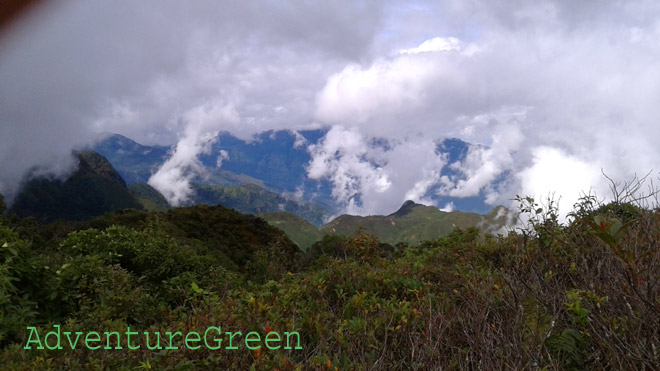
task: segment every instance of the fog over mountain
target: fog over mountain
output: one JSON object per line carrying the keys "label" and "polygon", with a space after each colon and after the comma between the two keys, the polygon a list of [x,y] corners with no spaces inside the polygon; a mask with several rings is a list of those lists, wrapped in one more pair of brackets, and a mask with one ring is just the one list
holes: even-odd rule
{"label": "fog over mountain", "polygon": [[[595,190],[600,196],[608,196],[607,184],[600,171],[619,181],[660,169],[659,129],[660,102],[660,3],[653,1],[615,2],[451,0],[445,1],[340,1],[330,2],[202,0],[184,3],[171,0],[115,1],[46,1],[0,36],[0,192],[11,199],[28,172],[67,175],[77,166],[70,149],[91,144],[101,132],[119,133],[147,145],[174,145],[165,163],[148,181],[176,205],[191,195],[191,181],[203,168],[199,158],[213,150],[220,156],[224,143],[212,141],[221,130],[247,141],[267,130],[301,131],[323,129],[324,136],[311,144],[302,135],[292,146],[306,149],[312,159],[303,167],[309,179],[328,181],[333,188],[332,195],[348,214],[385,214],[407,199],[431,205],[437,197],[482,197],[489,205],[508,204],[515,194],[543,196],[554,191],[564,207],[570,207],[582,191]],[[446,138],[457,138],[473,144],[462,160],[453,162],[437,146]],[[457,176],[445,176],[441,170],[448,166]]]}

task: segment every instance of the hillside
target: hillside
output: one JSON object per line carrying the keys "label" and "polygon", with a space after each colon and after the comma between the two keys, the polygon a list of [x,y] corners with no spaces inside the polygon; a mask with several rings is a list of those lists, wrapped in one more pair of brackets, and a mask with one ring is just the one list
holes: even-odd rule
{"label": "hillside", "polygon": [[138,200],[145,210],[154,211],[165,211],[171,208],[168,202],[162,194],[148,184],[141,182],[139,183],[133,183],[128,185],[129,192]]}
{"label": "hillside", "polygon": [[[596,199],[584,201],[574,212],[575,218],[568,226],[559,224],[552,209],[536,212],[536,203],[523,234],[481,238],[477,229],[454,230],[447,236],[407,247],[392,246],[363,231],[351,236],[328,236],[303,253],[283,233],[257,217],[216,206],[195,206],[160,212],[122,210],[85,222],[24,227],[22,220],[0,217],[0,265],[4,279],[0,287],[0,362],[4,369],[318,369],[555,369],[559,370],[658,369],[660,362],[655,351],[660,324],[657,302],[660,292],[659,264],[660,218],[658,213],[630,205],[599,206]],[[235,351],[217,348],[202,345],[194,350],[182,339],[212,330],[212,340],[220,339],[216,325],[237,334]],[[394,214],[380,217],[394,222],[436,214],[419,205],[408,203]],[[171,352],[138,335],[128,340],[129,330],[161,336],[180,331],[179,340],[171,341]],[[81,340],[94,333],[107,348],[92,351],[71,345],[65,334],[81,334]],[[293,347],[275,346],[262,340],[292,334]],[[45,334],[62,331],[61,350]],[[37,339],[49,345],[41,349]],[[246,342],[248,332],[255,342]]]}
{"label": "hillside", "polygon": [[193,184],[193,194],[189,203],[192,204],[207,204],[214,205],[219,204],[229,208],[233,208],[242,213],[257,214],[269,212],[286,211],[290,212],[316,225],[321,225],[325,219],[330,215],[326,210],[316,205],[299,203],[288,199],[278,194],[253,184],[226,186]]}
{"label": "hillside", "polygon": [[393,245],[402,242],[413,245],[426,240],[432,240],[449,235],[455,228],[465,229],[471,227],[477,227],[487,233],[495,234],[504,232],[506,228],[511,226],[515,215],[501,205],[485,215],[458,211],[444,212],[435,207],[418,204],[407,200],[398,211],[386,216],[364,216],[342,215],[317,229],[313,229],[298,218],[286,213],[274,213],[263,216],[269,223],[282,229],[293,241],[302,243],[301,248],[305,248],[310,246],[309,242],[326,234],[330,235],[349,236],[353,235],[361,229],[368,233],[378,237],[380,241]]}
{"label": "hillside", "polygon": [[258,216],[264,219],[271,225],[281,230],[295,243],[303,250],[306,250],[323,237],[323,233],[315,226],[304,219],[296,215],[289,212],[270,212],[266,213],[258,214]]}
{"label": "hillside", "polygon": [[79,162],[78,169],[65,180],[55,179],[44,177],[30,179],[21,189],[9,211],[21,217],[31,216],[46,222],[53,221],[57,219],[74,220],[85,220],[114,210],[126,208],[143,209],[142,205],[129,191],[121,176],[104,157],[94,151],[82,151],[75,154]]}
{"label": "hillside", "polygon": [[[471,227],[478,227],[488,232],[496,232],[507,226],[508,210],[500,206],[486,215],[457,211],[447,212],[441,211],[436,207],[417,204],[411,201],[406,201],[396,212],[386,216],[364,216],[342,215],[320,228],[322,233],[331,235],[335,234],[347,236],[355,234],[362,227],[366,233],[375,235],[383,242],[393,244],[403,242],[413,245],[426,240],[431,240],[446,236],[456,228],[465,229]],[[498,212],[502,214],[498,218]]]}
{"label": "hillside", "polygon": [[119,134],[112,134],[95,144],[91,149],[105,157],[115,168],[121,175],[125,181],[129,184],[140,182],[146,182],[149,178],[167,158],[169,147],[161,146],[145,146]]}

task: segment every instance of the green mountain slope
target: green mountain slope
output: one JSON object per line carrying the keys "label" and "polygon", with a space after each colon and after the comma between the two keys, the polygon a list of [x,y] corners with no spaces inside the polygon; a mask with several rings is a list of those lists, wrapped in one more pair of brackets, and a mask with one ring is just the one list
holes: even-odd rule
{"label": "green mountain slope", "polygon": [[114,210],[126,208],[143,209],[142,205],[129,191],[123,179],[104,157],[93,151],[82,151],[75,154],[79,161],[78,169],[67,179],[63,181],[58,179],[38,178],[28,181],[17,196],[10,212],[22,217],[31,216],[43,221],[48,222],[59,219],[72,220],[85,220]]}
{"label": "green mountain slope", "polygon": [[393,244],[404,242],[411,244],[416,244],[422,241],[436,239],[447,235],[456,228],[478,227],[487,232],[496,232],[507,225],[509,213],[506,208],[499,206],[485,216],[474,213],[467,213],[459,211],[445,212],[435,207],[418,204],[407,200],[398,211],[387,216],[363,216],[342,215],[320,228],[322,232],[326,234],[351,235],[355,234],[359,228],[364,228],[366,232],[375,235],[383,242]]}
{"label": "green mountain slope", "polygon": [[324,220],[330,215],[326,210],[319,206],[312,204],[302,204],[288,199],[274,192],[269,191],[259,186],[252,184],[226,186],[193,184],[193,193],[190,204],[207,204],[214,205],[219,204],[229,208],[233,208],[242,213],[255,214],[282,211],[287,211],[297,215],[316,225],[322,225]]}
{"label": "green mountain slope", "polygon": [[222,266],[232,271],[249,272],[252,279],[265,274],[273,267],[257,268],[257,265],[269,265],[275,260],[278,271],[285,270],[295,271],[300,249],[280,230],[271,226],[262,219],[252,215],[246,215],[222,206],[194,205],[196,206],[174,208],[165,212],[152,212],[133,210],[123,210],[107,214],[84,223],[84,227],[89,227],[102,230],[114,225],[120,225],[136,230],[156,227],[160,230],[166,231],[169,236],[181,242],[192,246],[197,250],[213,256],[217,260],[222,261]]}
{"label": "green mountain slope", "polygon": [[171,208],[168,202],[162,194],[148,184],[141,182],[139,183],[135,183],[128,185],[129,192],[138,200],[145,210],[154,211],[165,211]]}
{"label": "green mountain slope", "polygon": [[364,216],[342,215],[317,229],[312,228],[299,218],[284,212],[260,215],[271,224],[281,229],[295,242],[302,248],[306,249],[325,235],[339,235],[348,236],[353,235],[362,227],[366,232],[376,236],[382,242],[392,244],[403,242],[413,245],[426,240],[432,240],[449,235],[456,228],[478,227],[485,232],[495,234],[512,225],[513,214],[503,206],[498,206],[486,215],[456,211],[448,212],[441,211],[435,207],[418,204],[407,200],[400,209],[394,213],[386,216]]}
{"label": "green mountain slope", "polygon": [[258,214],[258,216],[264,219],[271,225],[281,230],[294,242],[303,250],[307,250],[314,242],[318,241],[323,237],[323,233],[315,226],[304,219],[296,215],[289,212],[270,212],[266,213]]}

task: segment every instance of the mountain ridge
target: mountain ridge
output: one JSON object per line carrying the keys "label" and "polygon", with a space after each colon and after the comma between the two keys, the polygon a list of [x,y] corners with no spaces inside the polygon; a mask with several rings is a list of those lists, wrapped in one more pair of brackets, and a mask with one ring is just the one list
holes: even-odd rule
{"label": "mountain ridge", "polygon": [[400,243],[415,244],[425,240],[433,240],[446,236],[456,228],[465,229],[471,227],[478,227],[485,233],[500,233],[512,226],[515,214],[503,206],[497,206],[488,213],[484,214],[468,213],[460,211],[444,212],[435,207],[416,203],[408,200],[394,213],[387,215],[377,215],[363,216],[344,214],[337,217],[320,227],[314,230],[305,225],[305,221],[283,212],[278,213],[258,214],[271,224],[280,228],[305,251],[324,235],[335,235],[348,236],[353,235],[362,229],[367,233],[375,235],[380,241],[394,245]]}

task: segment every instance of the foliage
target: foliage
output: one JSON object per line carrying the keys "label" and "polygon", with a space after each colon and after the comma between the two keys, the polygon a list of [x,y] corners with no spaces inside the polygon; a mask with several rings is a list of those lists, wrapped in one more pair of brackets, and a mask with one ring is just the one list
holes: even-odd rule
{"label": "foliage", "polygon": [[[120,211],[87,222],[42,226],[11,218],[0,223],[0,362],[7,369],[75,368],[292,369],[659,369],[660,297],[660,214],[638,205],[603,205],[587,195],[576,206],[567,224],[560,223],[554,202],[540,205],[532,198],[520,198],[522,211],[527,213],[529,224],[504,236],[484,236],[478,228],[453,229],[448,235],[416,244],[391,246],[362,228],[349,236],[326,235],[303,253],[283,234],[260,219],[220,207],[201,206],[175,209],[166,212]],[[98,351],[22,350],[28,336],[24,326],[33,325],[46,332],[57,322],[71,331],[125,330],[127,325],[142,331],[187,331],[220,325],[229,330],[246,332],[299,331],[303,349],[214,351],[206,349],[173,351],[128,350]]]}

